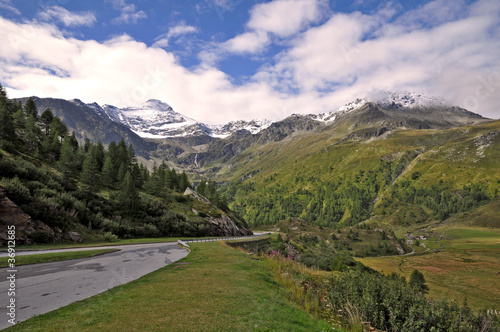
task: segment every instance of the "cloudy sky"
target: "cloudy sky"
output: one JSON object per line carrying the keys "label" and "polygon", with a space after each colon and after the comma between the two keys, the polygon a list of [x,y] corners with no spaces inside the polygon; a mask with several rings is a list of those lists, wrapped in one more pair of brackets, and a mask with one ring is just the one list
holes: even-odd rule
{"label": "cloudy sky", "polygon": [[333,110],[359,97],[368,97],[382,90],[419,92],[441,97],[451,103],[492,118],[500,118],[500,0],[375,1],[371,0],[344,1],[312,0],[86,0],[0,0],[0,83],[6,87],[10,97],[36,96],[72,99],[122,106],[134,106],[153,98],[166,102],[180,113],[210,124],[224,123],[230,120],[261,118],[277,120],[293,113],[320,113]]}

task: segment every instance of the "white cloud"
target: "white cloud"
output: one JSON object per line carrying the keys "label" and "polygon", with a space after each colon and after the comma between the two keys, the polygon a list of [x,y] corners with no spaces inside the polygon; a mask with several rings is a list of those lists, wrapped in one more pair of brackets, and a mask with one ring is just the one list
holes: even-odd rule
{"label": "white cloud", "polygon": [[[205,64],[190,70],[182,66],[171,53],[157,47],[150,47],[125,35],[102,42],[69,38],[53,25],[36,23],[15,23],[0,17],[0,40],[4,41],[0,54],[0,82],[7,87],[10,97],[34,95],[69,99],[78,98],[88,102],[126,106],[139,104],[150,98],[161,99],[173,106],[176,111],[206,123],[224,123],[231,120],[259,118],[280,119],[292,113],[315,113],[329,111],[378,89],[426,92],[445,97],[453,103],[491,117],[499,118],[500,72],[500,7],[497,0],[480,0],[471,5],[462,4],[460,17],[444,18],[439,24],[415,26],[415,21],[409,22],[414,28],[409,29],[403,20],[395,20],[392,24],[390,10],[369,15],[335,13],[323,24],[301,28],[301,33],[287,37],[289,42],[282,53],[264,66],[249,82],[235,86],[232,78],[213,66]],[[254,52],[267,41],[254,34],[262,30],[248,30],[247,41],[256,38]],[[242,52],[246,47],[234,43],[232,52]],[[172,28],[172,36],[189,31]],[[275,33],[265,30],[264,35],[270,38]],[[214,54],[207,52],[204,56],[208,59]],[[416,11],[404,14],[418,16]]]}
{"label": "white cloud", "polygon": [[[366,95],[367,91],[379,88],[398,91],[413,90],[444,96],[452,103],[496,118],[500,116],[497,106],[500,87],[497,83],[500,76],[500,30],[500,10],[493,0],[482,0],[469,7],[461,3],[459,9],[456,2],[439,0],[424,8],[409,12],[393,23],[381,20],[380,13],[370,16],[357,13],[347,14],[335,14],[323,25],[309,29],[296,39],[294,45],[282,54],[276,64],[265,68],[255,76],[255,80],[265,80],[277,88],[290,87],[298,90],[302,93],[320,91],[333,96],[348,95],[350,99]],[[439,25],[427,23],[422,13],[436,7],[436,4],[450,7],[449,11],[443,8],[426,19],[434,22],[439,19]],[[461,12],[461,15],[448,14]],[[475,8],[482,8],[481,13]]]}
{"label": "white cloud", "polygon": [[21,14],[19,10],[15,7],[13,5],[11,0],[0,0],[0,8],[8,10],[15,13],[15,14],[19,15]]}
{"label": "white cloud", "polygon": [[309,24],[318,20],[322,15],[322,9],[327,8],[324,1],[312,0],[276,0],[271,2],[255,5],[250,12],[250,19],[246,26],[250,29],[257,31],[263,31],[271,33],[281,37],[288,37],[298,32]]}
{"label": "white cloud", "polygon": [[327,7],[324,0],[273,0],[275,1],[256,5],[250,10],[250,18],[246,26],[248,31],[238,35],[222,44],[221,47],[223,51],[231,53],[258,53],[264,50],[271,42],[271,36],[276,36],[280,38],[284,38],[289,37],[299,32],[310,24],[319,20],[323,16],[322,11]]}
{"label": "white cloud", "polygon": [[141,10],[137,11],[135,4],[127,4],[125,0],[111,0],[113,7],[121,12],[120,16],[111,21],[115,24],[136,24],[139,20],[147,18],[147,14]]}
{"label": "white cloud", "polygon": [[222,45],[223,49],[230,52],[235,53],[257,53],[262,51],[269,42],[269,38],[267,34],[262,32],[246,32],[235,37],[229,40]]}
{"label": "white cloud", "polygon": [[38,14],[38,18],[44,21],[51,21],[53,20],[62,22],[65,26],[69,27],[74,26],[92,26],[96,21],[96,17],[92,12],[76,13],[70,12],[64,8],[59,6],[51,6],[44,11]]}
{"label": "white cloud", "polygon": [[152,47],[168,47],[170,39],[173,38],[178,37],[182,35],[195,33],[199,31],[196,27],[187,25],[183,22],[182,24],[172,27],[168,30],[168,32],[161,35],[156,38],[155,37],[155,42]]}

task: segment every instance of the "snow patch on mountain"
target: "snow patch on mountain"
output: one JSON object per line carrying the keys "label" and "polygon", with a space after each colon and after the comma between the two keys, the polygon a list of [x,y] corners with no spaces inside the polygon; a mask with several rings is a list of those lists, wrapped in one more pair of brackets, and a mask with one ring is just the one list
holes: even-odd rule
{"label": "snow patch on mountain", "polygon": [[[91,104],[84,104],[79,100],[72,100],[76,104],[82,104],[92,109],[100,115],[109,117],[113,121],[124,124],[141,137],[158,139],[170,137],[179,137],[203,135],[219,138],[225,138],[240,130],[246,130],[252,134],[256,134],[270,126],[274,121],[262,119],[232,121],[228,123],[219,125],[208,125],[197,121],[174,111],[170,105],[159,100],[152,99],[139,106],[120,108],[108,104],[102,107],[95,103]],[[370,102],[383,107],[399,108],[436,107],[446,106],[442,99],[413,92],[398,93],[385,91],[379,91],[366,98],[359,98],[333,111],[320,114],[295,114],[291,116],[327,123],[334,123],[338,116],[351,112]]]}
{"label": "snow patch on mountain", "polygon": [[430,107],[440,107],[447,106],[443,99],[419,93],[406,91],[401,93],[385,91],[380,91],[382,92],[375,93],[370,99],[374,102],[382,106],[390,107],[403,108]]}

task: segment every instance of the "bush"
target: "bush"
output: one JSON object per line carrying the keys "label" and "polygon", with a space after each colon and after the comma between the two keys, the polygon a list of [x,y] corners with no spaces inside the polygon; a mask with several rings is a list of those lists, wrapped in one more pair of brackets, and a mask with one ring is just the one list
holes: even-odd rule
{"label": "bush", "polygon": [[45,244],[53,242],[53,236],[49,233],[45,231],[37,230],[32,236],[31,234],[31,238],[35,243],[40,244]]}
{"label": "bush", "polygon": [[105,232],[103,235],[103,239],[107,242],[114,242],[118,241],[118,236],[110,232]]}
{"label": "bush", "polygon": [[5,189],[8,198],[10,199],[18,205],[27,203],[31,202],[30,190],[23,184],[17,176],[11,179],[2,179],[0,183]]}

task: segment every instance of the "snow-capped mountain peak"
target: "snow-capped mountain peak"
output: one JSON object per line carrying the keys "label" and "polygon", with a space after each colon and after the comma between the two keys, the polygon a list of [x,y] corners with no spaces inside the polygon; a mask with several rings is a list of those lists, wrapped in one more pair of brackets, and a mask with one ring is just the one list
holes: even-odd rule
{"label": "snow-capped mountain peak", "polygon": [[443,99],[419,93],[405,91],[400,93],[394,92],[384,91],[374,95],[371,99],[372,101],[382,106],[389,106],[399,108],[412,108],[419,107],[442,106],[446,106],[446,105]]}
{"label": "snow-capped mountain peak", "polygon": [[[252,134],[256,134],[270,126],[274,121],[262,119],[256,119],[249,121],[242,120],[234,121],[219,125],[208,125],[197,121],[174,111],[172,107],[166,103],[156,99],[151,99],[140,105],[122,108],[110,105],[99,106],[95,103],[85,105],[100,114],[108,117],[112,120],[123,124],[127,126],[138,135],[144,138],[161,138],[197,135],[206,135],[219,138],[225,138],[240,130],[246,130]],[[446,106],[443,100],[415,92],[407,92],[399,93],[382,91],[365,98],[358,98],[333,111],[320,114],[312,114],[292,115],[292,117],[304,118],[325,123],[332,123],[341,115],[349,113],[369,103],[373,103],[383,107],[398,108],[412,108],[436,106]],[[84,104],[79,100],[74,100],[74,104]]]}

